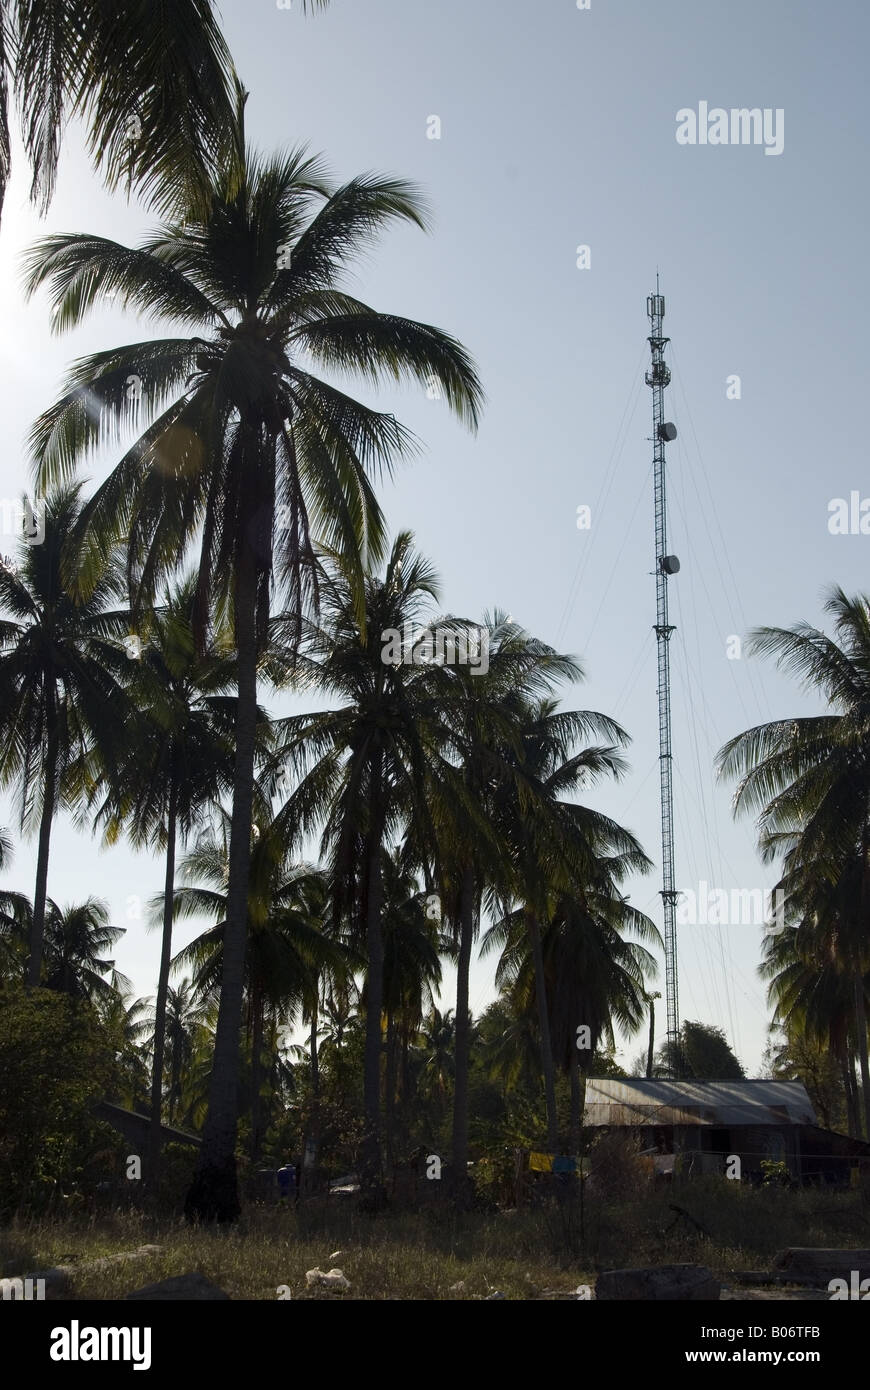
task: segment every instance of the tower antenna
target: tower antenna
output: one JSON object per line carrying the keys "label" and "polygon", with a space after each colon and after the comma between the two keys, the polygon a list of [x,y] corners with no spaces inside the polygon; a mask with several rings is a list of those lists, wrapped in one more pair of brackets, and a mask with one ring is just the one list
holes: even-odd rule
{"label": "tower antenna", "polygon": [[664,390],[672,377],[663,358],[669,339],[663,335],[662,324],[665,312],[665,299],[659,292],[659,276],[656,272],[656,293],[647,297],[647,312],[650,323],[651,366],[644,376],[652,391],[653,413],[656,611],[655,629],[657,645],[660,788],[662,843],[662,888],[665,952],[668,1069],[672,1076],[679,1077],[682,1071],[678,987],[676,928],[676,905],[679,894],[675,888],[670,687],[670,638],[674,628],[668,617],[668,579],[680,570],[679,558],[667,552],[666,474],[665,445],[677,438],[676,426],[664,420]]}

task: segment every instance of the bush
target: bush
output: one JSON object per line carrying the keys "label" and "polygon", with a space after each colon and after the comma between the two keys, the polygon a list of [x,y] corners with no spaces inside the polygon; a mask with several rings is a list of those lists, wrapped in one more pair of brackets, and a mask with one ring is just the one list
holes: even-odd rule
{"label": "bush", "polygon": [[763,1176],[763,1185],[791,1186],[791,1180],[787,1163],[782,1160],[764,1159],[759,1163]]}
{"label": "bush", "polygon": [[475,1162],[471,1172],[475,1194],[489,1204],[502,1207],[513,1207],[516,1202],[516,1160],[514,1150],[501,1149],[484,1155]]}
{"label": "bush", "polygon": [[21,1206],[41,1210],[74,1186],[97,1180],[100,1157],[114,1147],[114,1140],[91,1115],[91,1104],[105,1095],[113,1070],[113,1053],[90,1004],[44,988],[30,991],[7,987],[0,991],[0,1214],[7,1216]]}
{"label": "bush", "polygon": [[589,1190],[603,1200],[607,1201],[636,1198],[645,1188],[651,1187],[653,1177],[653,1166],[651,1158],[640,1156],[641,1143],[638,1137],[615,1130],[601,1135],[593,1144],[590,1154]]}

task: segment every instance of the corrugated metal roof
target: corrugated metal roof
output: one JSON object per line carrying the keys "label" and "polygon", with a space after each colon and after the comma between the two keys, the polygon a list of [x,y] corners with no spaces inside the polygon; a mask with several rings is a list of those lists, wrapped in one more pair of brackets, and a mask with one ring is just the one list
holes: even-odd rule
{"label": "corrugated metal roof", "polygon": [[584,1120],[587,1125],[628,1127],[662,1125],[775,1125],[816,1124],[816,1118],[806,1089],[801,1082],[756,1080],[736,1081],[681,1081],[601,1078],[587,1080]]}

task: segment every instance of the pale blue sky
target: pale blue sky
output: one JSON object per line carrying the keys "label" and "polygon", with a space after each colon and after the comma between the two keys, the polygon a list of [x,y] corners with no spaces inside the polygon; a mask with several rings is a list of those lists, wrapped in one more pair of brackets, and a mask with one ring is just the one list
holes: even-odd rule
{"label": "pale blue sky", "polygon": [[[597,795],[598,804],[635,830],[658,865],[659,839],[649,390],[644,386],[646,298],[660,270],[674,379],[665,401],[681,437],[669,451],[671,548],[683,561],[672,592],[677,884],[767,889],[775,877],[757,863],[750,826],[732,824],[726,790],[713,788],[712,755],[726,738],[758,720],[811,709],[806,697],[761,663],[726,659],[726,638],[758,623],[822,622],[821,590],[834,581],[855,592],[867,584],[868,537],[828,534],[828,500],[870,487],[865,459],[867,138],[864,92],[869,12],[855,0],[824,6],[804,0],[735,0],[726,7],[690,0],[595,0],[582,12],[572,0],[334,0],[329,12],[308,18],[263,0],[226,0],[225,33],[248,89],[248,134],[265,149],[302,142],[325,154],[338,179],[376,168],[420,182],[436,211],[434,236],[399,230],[361,267],[354,287],[372,304],[439,324],[462,339],[477,358],[489,400],[479,437],[467,437],[438,403],[412,392],[379,398],[423,438],[427,452],[381,491],[392,529],[409,528],[443,574],[443,606],[473,617],[499,604],[537,635],[581,656],[588,678],[569,700],[617,715],[633,737],[630,777]],[[134,240],[147,219],[100,189],[71,130],[55,203],[42,228],[27,205],[27,180],[20,158],[0,231],[4,401],[0,496],[14,496],[28,478],[23,442],[33,417],[54,399],[65,364],[75,355],[150,331],[104,313],[68,340],[49,339],[44,300],[24,306],[19,286],[19,253],[40,230],[86,230]],[[685,926],[679,930],[681,1015],[722,1025],[750,1073],[759,1067],[768,1016],[757,971],[761,928]],[[117,958],[141,994],[153,992],[159,942],[126,916],[129,896],[148,897],[161,886],[160,863],[121,847],[107,853],[63,823],[55,833],[49,892],[64,902],[99,893],[128,932]],[[784,153],[768,158],[761,147],[682,147],[675,140],[677,110],[698,105],[784,109]],[[8,881],[31,893],[34,846],[19,847]],[[660,919],[657,877],[631,885],[632,901]],[[491,962],[475,966],[471,1003],[479,1010],[491,996]],[[742,400],[726,400],[726,376],[741,375]],[[577,506],[593,506],[591,531],[577,531]],[[591,269],[576,269],[577,245],[591,247]],[[441,140],[427,139],[429,116],[441,117]]]}

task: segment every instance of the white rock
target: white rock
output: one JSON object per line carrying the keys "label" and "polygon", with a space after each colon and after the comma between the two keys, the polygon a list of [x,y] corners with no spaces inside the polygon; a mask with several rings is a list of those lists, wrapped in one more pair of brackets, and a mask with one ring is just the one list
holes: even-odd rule
{"label": "white rock", "polygon": [[345,1291],[351,1288],[350,1282],[345,1276],[342,1270],[338,1268],[332,1268],[327,1272],[323,1272],[318,1268],[306,1272],[305,1278],[307,1286],[317,1286],[327,1288],[338,1289]]}
{"label": "white rock", "polygon": [[463,1292],[466,1286],[464,1280],[460,1280],[449,1287],[449,1292]]}

